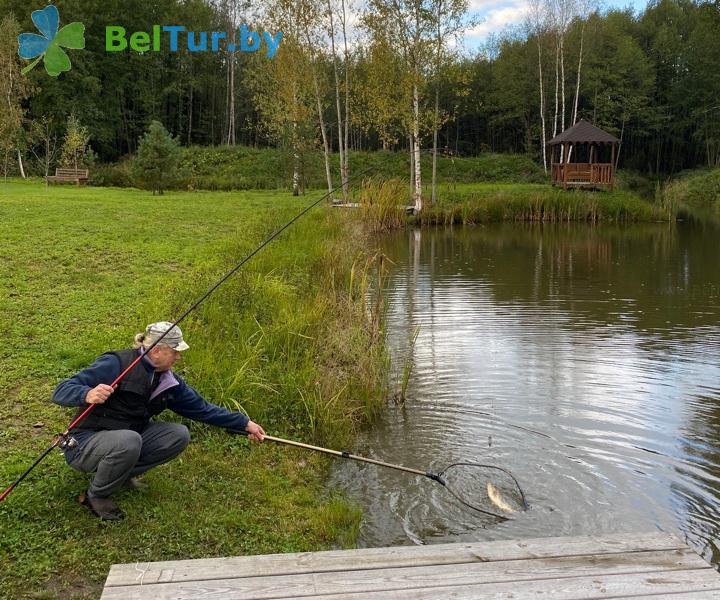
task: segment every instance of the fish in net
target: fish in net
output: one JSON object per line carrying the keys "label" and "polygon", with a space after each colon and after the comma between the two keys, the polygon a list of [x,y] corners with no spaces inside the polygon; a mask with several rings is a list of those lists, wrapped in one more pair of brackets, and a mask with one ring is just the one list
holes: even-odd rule
{"label": "fish in net", "polygon": [[484,464],[465,462],[451,464],[432,478],[443,485],[450,494],[463,505],[479,512],[504,520],[508,518],[514,513],[523,511],[528,508],[524,493],[516,478],[508,471],[500,467]]}

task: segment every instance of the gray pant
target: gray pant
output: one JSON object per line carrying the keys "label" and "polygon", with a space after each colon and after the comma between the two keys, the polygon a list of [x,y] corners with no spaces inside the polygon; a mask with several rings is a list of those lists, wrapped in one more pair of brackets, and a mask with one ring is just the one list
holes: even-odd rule
{"label": "gray pant", "polygon": [[141,474],[176,457],[188,446],[190,435],[186,426],[176,423],[152,422],[140,434],[131,430],[100,431],[92,436],[77,452],[70,465],[77,470],[96,474],[87,490],[92,497],[106,498],[123,485],[127,479]]}

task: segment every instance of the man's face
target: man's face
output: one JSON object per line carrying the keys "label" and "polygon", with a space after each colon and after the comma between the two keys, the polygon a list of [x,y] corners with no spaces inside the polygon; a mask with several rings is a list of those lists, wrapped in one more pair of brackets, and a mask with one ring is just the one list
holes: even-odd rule
{"label": "man's face", "polygon": [[150,359],[157,371],[169,371],[175,363],[181,356],[180,352],[167,346],[159,345],[152,349],[149,354]]}

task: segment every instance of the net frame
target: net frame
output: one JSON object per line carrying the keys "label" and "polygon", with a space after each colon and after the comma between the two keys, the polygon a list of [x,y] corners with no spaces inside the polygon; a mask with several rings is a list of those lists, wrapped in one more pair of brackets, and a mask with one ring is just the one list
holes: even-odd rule
{"label": "net frame", "polygon": [[528,507],[525,495],[519,483],[513,474],[506,469],[493,465],[463,461],[450,464],[444,468],[438,475],[427,474],[433,479],[439,483],[458,501],[465,506],[476,511],[499,519],[504,521],[509,520],[508,516],[481,508],[469,502],[450,484],[443,477],[451,468],[464,466],[477,467],[499,471],[508,476],[513,482],[520,497],[522,509],[526,511]]}

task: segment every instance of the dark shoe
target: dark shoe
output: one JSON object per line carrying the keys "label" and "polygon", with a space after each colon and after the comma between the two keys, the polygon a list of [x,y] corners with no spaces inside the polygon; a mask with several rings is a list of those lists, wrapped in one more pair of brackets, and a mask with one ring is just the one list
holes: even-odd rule
{"label": "dark shoe", "polygon": [[88,497],[87,492],[83,492],[78,499],[80,503],[88,507],[94,515],[103,520],[114,521],[118,521],[123,519],[125,515],[113,500],[109,498],[92,498]]}
{"label": "dark shoe", "polygon": [[137,491],[138,490],[143,490],[149,488],[148,484],[139,479],[135,477],[130,477],[124,482],[123,487],[133,490]]}

